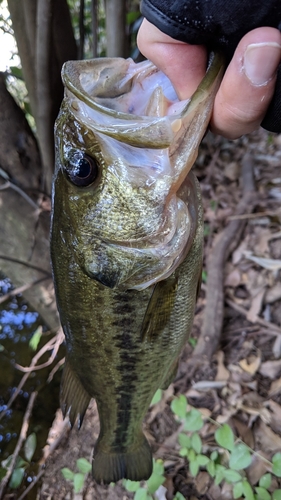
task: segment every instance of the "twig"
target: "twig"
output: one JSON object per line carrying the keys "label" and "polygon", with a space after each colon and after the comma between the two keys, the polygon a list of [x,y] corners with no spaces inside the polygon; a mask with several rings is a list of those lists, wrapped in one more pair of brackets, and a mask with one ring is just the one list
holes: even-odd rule
{"label": "twig", "polygon": [[65,361],[65,357],[61,359],[55,366],[50,373],[47,380],[47,383],[50,383],[52,380],[55,374],[59,369],[63,364],[64,366]]}
{"label": "twig", "polygon": [[47,460],[59,445],[66,433],[66,432],[70,430],[70,427],[68,419],[65,419],[64,424],[63,422],[63,427],[60,434],[54,442],[49,446],[49,450],[48,451],[45,455],[43,460],[41,463],[41,468],[35,478],[31,483],[25,490],[22,495],[18,498],[18,500],[22,500],[27,496],[30,491],[38,482],[44,474],[45,472],[45,464]]}
{"label": "twig", "polygon": [[46,275],[46,276],[51,278],[52,277],[51,273],[37,266],[35,266],[26,261],[22,261],[22,260],[11,257],[6,256],[4,255],[0,255],[0,259],[10,261],[27,267],[33,269]]}
{"label": "twig", "polygon": [[[224,294],[223,283],[224,265],[229,255],[238,244],[246,221],[236,220],[232,220],[222,232],[220,238],[214,247],[207,264],[207,276],[208,274],[206,297],[206,305],[201,333],[193,354],[195,359],[204,358],[209,360],[217,348],[221,334],[223,321],[224,303]],[[245,155],[242,164],[242,174],[243,196],[237,207],[236,215],[240,215],[249,211],[249,207],[254,207],[256,202],[256,198],[254,190],[253,171],[253,163],[252,159],[249,155]]]}
{"label": "twig", "polygon": [[[271,330],[273,335],[281,335],[281,328],[276,325],[273,323],[265,320],[257,316],[254,322],[270,330]],[[235,303],[235,302],[228,298],[227,297],[225,301],[227,305],[228,305],[245,317],[247,317],[249,311],[243,307]],[[252,323],[252,321],[251,320],[247,318],[248,321]]]}
{"label": "twig", "polygon": [[[64,337],[62,331],[60,330],[55,337],[49,340],[40,350],[33,358],[31,362],[30,367],[34,367],[42,355],[49,350],[54,348],[58,350],[59,346],[62,342]],[[7,412],[18,395],[23,386],[33,370],[30,370],[23,376],[15,391],[12,395],[6,406],[5,410],[0,413],[0,421],[4,417]]]}
{"label": "twig", "polygon": [[17,288],[0,297],[0,304],[1,304],[12,297],[18,294],[22,293],[32,287],[41,283],[41,282],[51,278],[52,277],[44,277],[29,283]]}
{"label": "twig", "polygon": [[38,205],[18,186],[9,180],[2,185],[1,184],[0,190],[9,189],[9,188],[12,189],[17,192],[34,208],[39,211],[40,211],[40,209]]}
{"label": "twig", "polygon": [[29,425],[29,422],[33,406],[38,393],[39,392],[35,391],[31,393],[29,400],[23,419],[23,421],[18,441],[13,453],[12,457],[11,462],[4,477],[1,482],[0,487],[0,499],[1,499],[5,489],[13,472],[16,462],[19,453],[22,445],[26,438]]}

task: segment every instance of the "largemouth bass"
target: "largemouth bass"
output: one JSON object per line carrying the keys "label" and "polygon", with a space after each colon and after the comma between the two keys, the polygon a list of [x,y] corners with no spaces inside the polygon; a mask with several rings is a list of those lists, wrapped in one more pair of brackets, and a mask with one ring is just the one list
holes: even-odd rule
{"label": "largemouth bass", "polygon": [[51,255],[58,308],[66,339],[67,353],[61,388],[61,404],[64,415],[68,415],[72,426],[78,417],[79,427],[91,398],[95,398],[100,418],[100,433],[94,450],[93,476],[96,481],[107,483],[124,478],[135,480],[147,479],[152,473],[152,456],[150,447],[142,431],[142,422],[156,389],[168,387],[175,375],[179,356],[191,330],[202,262],[203,218],[200,191],[196,179],[190,170],[197,156],[198,148],[209,122],[214,98],[222,74],[222,61],[218,55],[212,55],[204,80],[189,101],[179,102],[170,81],[148,61],[136,65],[132,60],[104,59],[65,63],[62,73],[65,89],[65,97],[56,124],[56,168],[54,178],[51,241]]}

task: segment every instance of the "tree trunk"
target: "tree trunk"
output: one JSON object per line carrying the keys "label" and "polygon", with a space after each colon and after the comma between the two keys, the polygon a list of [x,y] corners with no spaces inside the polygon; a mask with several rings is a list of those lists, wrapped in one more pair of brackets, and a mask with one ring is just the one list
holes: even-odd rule
{"label": "tree trunk", "polygon": [[29,95],[32,113],[35,119],[42,162],[44,170],[44,188],[50,194],[54,159],[53,124],[58,113],[63,94],[63,87],[60,75],[62,64],[69,59],[77,59],[77,48],[73,33],[69,11],[66,0],[7,0],[22,66],[23,73]]}
{"label": "tree trunk", "polygon": [[[53,329],[58,327],[59,323],[57,314],[50,268],[49,241],[50,200],[43,197],[39,190],[41,173],[40,157],[36,142],[23,113],[6,89],[4,75],[0,72],[0,215],[0,268],[3,273],[10,278],[16,287],[28,284],[44,279],[24,292],[25,297],[35,310],[39,312],[48,326]],[[25,266],[8,259],[13,259],[25,262]]]}
{"label": "tree trunk", "polygon": [[126,0],[106,0],[105,4],[106,24],[107,52],[107,57],[127,57],[126,50]]}

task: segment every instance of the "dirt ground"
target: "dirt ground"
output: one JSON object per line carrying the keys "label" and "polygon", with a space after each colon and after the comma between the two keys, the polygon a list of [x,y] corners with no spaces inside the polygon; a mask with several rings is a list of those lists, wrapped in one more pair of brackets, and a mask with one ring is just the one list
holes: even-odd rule
{"label": "dirt ground", "polygon": [[[269,459],[281,448],[281,278],[281,136],[271,135],[261,129],[251,135],[232,142],[208,134],[204,141],[194,170],[200,181],[203,196],[205,215],[205,257],[202,289],[197,303],[192,340],[183,351],[176,380],[163,395],[161,402],[152,407],[147,416],[144,427],[156,458],[161,458],[164,462],[166,475],[166,499],[171,500],[178,490],[187,499],[224,499],[233,498],[229,486],[223,483],[216,487],[203,469],[195,479],[190,475],[186,460],[179,455],[179,446],[177,441],[178,427],[170,407],[174,395],[185,394],[190,404],[219,423],[228,423],[238,437],[254,450]],[[60,443],[47,459],[37,495],[37,500],[120,499],[133,498],[119,483],[113,487],[98,486],[87,476],[83,493],[74,495],[72,485],[62,477],[61,468],[66,467],[75,470],[76,460],[82,456],[90,460],[99,427],[96,405],[92,401],[80,430],[74,429],[70,432],[63,424],[59,410],[50,433],[46,452],[65,430]],[[214,354],[209,356],[204,355],[204,367],[191,363],[194,345],[200,334],[206,310],[206,290],[210,269],[206,266],[224,231],[233,220],[239,221],[239,238],[223,266],[224,314],[222,332]],[[237,207],[244,194],[241,179],[241,167],[247,153],[248,168],[253,170],[255,195],[254,200],[242,214],[237,215]],[[268,465],[256,455],[246,473],[250,484],[256,485],[263,474],[268,471]],[[214,424],[208,419],[200,432],[205,452],[214,449]],[[271,486],[271,491],[281,487],[275,478]]]}

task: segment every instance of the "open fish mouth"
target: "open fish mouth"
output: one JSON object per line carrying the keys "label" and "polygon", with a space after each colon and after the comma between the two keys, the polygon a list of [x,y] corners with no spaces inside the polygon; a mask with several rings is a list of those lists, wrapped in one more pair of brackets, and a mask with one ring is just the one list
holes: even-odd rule
{"label": "open fish mouth", "polygon": [[[196,227],[197,209],[196,188],[187,176],[197,156],[199,145],[205,133],[211,115],[213,98],[216,92],[219,80],[218,76],[222,71],[222,62],[219,56],[212,54],[205,77],[194,94],[187,101],[179,101],[170,81],[149,61],[136,64],[130,59],[104,59],[65,63],[62,74],[66,90],[65,98],[69,111],[69,115],[78,130],[76,141],[82,145],[82,150],[88,151],[83,141],[87,141],[87,135],[93,135],[98,146],[103,165],[100,185],[84,195],[88,197],[84,207],[92,206],[85,228],[78,251],[80,264],[88,275],[108,287],[140,290],[168,277],[184,259],[192,242]],[[63,145],[64,157],[67,157],[71,142],[66,140]],[[84,128],[87,132],[83,134],[78,131]],[[81,190],[73,198],[80,196]]]}

